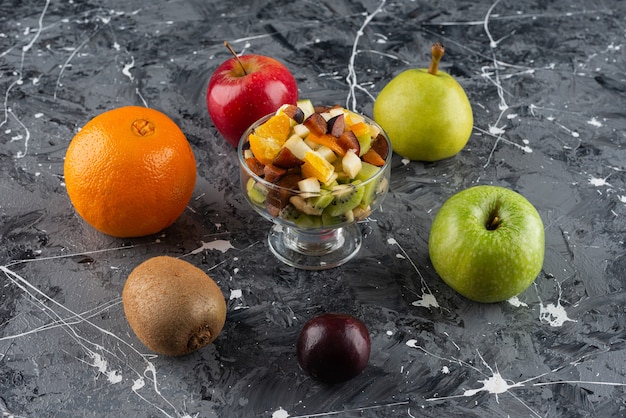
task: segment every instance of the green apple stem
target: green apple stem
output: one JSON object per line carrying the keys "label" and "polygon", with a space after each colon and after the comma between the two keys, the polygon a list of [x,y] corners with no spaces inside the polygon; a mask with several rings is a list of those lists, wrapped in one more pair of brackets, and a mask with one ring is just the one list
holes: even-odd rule
{"label": "green apple stem", "polygon": [[432,55],[431,60],[429,67],[428,72],[433,75],[437,75],[439,65],[440,61],[444,54],[445,48],[441,43],[437,42],[438,43],[433,44],[431,50]]}
{"label": "green apple stem", "polygon": [[494,231],[498,229],[500,226],[502,221],[498,214],[500,206],[499,201],[494,208],[491,211],[487,219],[486,226],[485,224],[486,229],[490,231]]}
{"label": "green apple stem", "polygon": [[238,56],[234,50],[227,41],[224,41],[224,44],[226,47],[232,54],[240,65],[244,75],[247,75],[247,72],[244,66]]}

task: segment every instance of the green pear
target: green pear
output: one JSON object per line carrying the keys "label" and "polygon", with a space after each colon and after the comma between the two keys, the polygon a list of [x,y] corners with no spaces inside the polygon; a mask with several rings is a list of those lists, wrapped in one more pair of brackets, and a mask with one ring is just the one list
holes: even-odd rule
{"label": "green pear", "polygon": [[386,131],[394,152],[410,160],[427,161],[437,161],[454,156],[467,144],[473,128],[473,113],[468,97],[459,83],[450,75],[437,69],[444,52],[444,46],[436,42],[432,47],[432,60],[428,69],[424,68],[406,70],[395,77],[383,88],[377,97],[373,109],[374,120]]}

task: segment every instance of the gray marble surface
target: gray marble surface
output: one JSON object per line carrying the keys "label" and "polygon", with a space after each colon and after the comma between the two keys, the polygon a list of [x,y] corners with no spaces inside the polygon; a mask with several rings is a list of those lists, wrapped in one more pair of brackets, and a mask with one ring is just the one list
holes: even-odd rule
{"label": "gray marble surface", "polygon": [[[626,177],[626,3],[618,1],[373,1],[119,1],[1,0],[0,15],[0,414],[18,417],[397,417],[595,417],[626,416],[626,303],[625,283]],[[386,82],[405,68],[427,66],[430,44],[439,40],[447,46],[442,69],[453,74],[466,89],[475,113],[474,132],[466,148],[452,159],[434,163],[407,162],[394,155],[390,190],[382,209],[361,225],[365,238],[359,255],[345,266],[321,272],[298,271],[273,259],[265,241],[270,225],[245,205],[239,185],[236,152],[215,131],[205,107],[205,89],[213,69],[230,56],[222,41],[228,40],[238,52],[270,55],[284,62],[297,77],[301,96],[320,104],[340,104],[370,115],[374,98]],[[70,139],[88,120],[107,109],[130,104],[158,108],[178,123],[192,144],[198,163],[197,187],[188,208],[172,227],[153,237],[119,240],[96,232],[75,214],[64,187],[63,158]],[[448,196],[476,184],[498,184],[523,193],[537,208],[544,220],[547,246],[544,268],[533,286],[511,301],[486,306],[465,300],[441,282],[430,263],[426,244],[433,216]],[[164,254],[182,258],[205,270],[218,282],[229,304],[225,329],[214,344],[184,358],[155,357],[135,338],[124,317],[120,295],[127,274],[142,260]],[[359,316],[371,330],[372,356],[363,374],[343,384],[325,386],[299,370],[294,343],[305,320],[330,310]]]}

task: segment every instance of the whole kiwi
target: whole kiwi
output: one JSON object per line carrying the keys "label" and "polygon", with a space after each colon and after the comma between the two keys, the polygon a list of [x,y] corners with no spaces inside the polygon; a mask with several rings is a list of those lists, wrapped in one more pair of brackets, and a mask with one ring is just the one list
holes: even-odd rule
{"label": "whole kiwi", "polygon": [[226,317],[226,302],[220,288],[205,272],[186,261],[167,256],[158,256],[149,259],[138,265],[129,275],[123,288],[122,297],[124,311],[131,328],[142,343],[156,353],[171,356],[179,356],[191,353],[213,342],[223,328]]}

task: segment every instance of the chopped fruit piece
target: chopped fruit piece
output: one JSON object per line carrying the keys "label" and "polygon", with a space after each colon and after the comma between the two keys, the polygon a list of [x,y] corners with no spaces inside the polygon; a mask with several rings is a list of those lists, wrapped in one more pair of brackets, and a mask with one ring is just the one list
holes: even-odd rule
{"label": "chopped fruit piece", "polygon": [[375,206],[378,198],[387,192],[389,185],[387,177],[380,175],[392,150],[383,132],[367,118],[339,106],[324,106],[314,107],[309,100],[298,102],[298,107],[284,104],[276,113],[254,129],[248,137],[248,143],[243,145],[243,159],[252,173],[263,179],[252,178],[246,185],[248,200],[260,207],[264,207],[268,216],[282,218],[302,228],[325,228],[365,219]]}
{"label": "chopped fruit piece", "polygon": [[319,113],[314,113],[305,120],[303,124],[308,128],[311,133],[319,136],[323,135],[327,133],[327,123],[323,116]]}
{"label": "chopped fruit piece", "polygon": [[323,210],[330,216],[338,216],[352,210],[360,204],[363,197],[364,191],[364,187],[357,187],[361,182],[356,179],[354,183],[336,186],[331,192],[335,197],[332,203]]}
{"label": "chopped fruit piece", "polygon": [[247,184],[247,192],[250,199],[255,203],[261,205],[265,203],[266,197],[268,192],[266,187],[256,182],[253,178],[249,178]]}
{"label": "chopped fruit piece", "polygon": [[319,145],[325,146],[329,148],[339,156],[345,155],[346,150],[335,136],[328,134],[319,135],[311,133],[307,138],[308,140],[313,142]]}
{"label": "chopped fruit piece", "polygon": [[[370,181],[363,186],[364,190],[363,198],[359,206],[365,208],[369,207],[374,199],[377,193],[384,191],[382,188],[381,190],[377,181]],[[381,169],[376,166],[364,161],[362,164],[362,168],[358,175],[356,176],[356,180],[365,181],[373,177],[378,174]]]}
{"label": "chopped fruit piece", "polygon": [[298,183],[298,187],[301,192],[301,195],[308,197],[314,196],[320,194],[321,187],[319,181],[316,177],[310,177],[299,181]]}
{"label": "chopped fruit piece", "polygon": [[264,169],[265,165],[255,158],[251,152],[250,151],[251,156],[247,157],[245,157],[245,161],[248,167],[255,175],[259,176],[259,177],[264,175]]}
{"label": "chopped fruit piece", "polygon": [[292,119],[298,124],[301,124],[304,120],[304,112],[297,106],[290,104],[284,104],[279,110],[279,112],[282,112],[288,116]]}
{"label": "chopped fruit piece", "polygon": [[345,112],[346,113],[345,109],[339,106],[336,106],[328,110],[328,112],[332,118],[333,117],[340,115],[344,115],[345,118]]}
{"label": "chopped fruit piece", "polygon": [[310,99],[301,99],[297,101],[297,106],[303,111],[304,115],[304,119],[308,118],[311,114],[315,113],[315,109]]}
{"label": "chopped fruit piece", "polygon": [[255,129],[255,134],[264,138],[273,138],[282,145],[289,136],[291,129],[291,118],[284,113],[281,112],[271,117],[264,123]]}
{"label": "chopped fruit piece", "polygon": [[323,156],[326,160],[332,163],[337,160],[337,155],[333,150],[326,146],[320,145],[316,150],[319,154]]}
{"label": "chopped fruit piece", "polygon": [[369,163],[379,167],[381,167],[385,164],[385,160],[372,148],[371,148],[362,156],[362,160]]}
{"label": "chopped fruit piece", "polygon": [[313,150],[306,144],[302,138],[297,135],[293,135],[285,142],[284,147],[289,149],[295,157],[299,159],[299,160],[303,160],[306,153]]}
{"label": "chopped fruit piece", "polygon": [[343,172],[347,174],[351,179],[356,177],[356,176],[360,171],[362,166],[362,162],[358,155],[352,150],[349,150],[342,159],[342,164]]}
{"label": "chopped fruit piece", "polygon": [[387,141],[383,135],[379,133],[375,138],[372,143],[372,148],[382,157],[380,158],[386,159],[389,152],[389,145]]}
{"label": "chopped fruit piece", "polygon": [[304,125],[300,123],[294,126],[293,129],[294,134],[298,135],[302,138],[306,138],[309,134],[310,132],[308,128]]}
{"label": "chopped fruit piece", "polygon": [[297,186],[297,182],[301,180],[301,175],[294,173],[288,173],[280,179],[275,184],[280,187],[273,187],[268,189],[266,200],[267,204],[271,205],[279,210],[283,209],[287,205],[292,194],[291,190],[295,189]]}
{"label": "chopped fruit piece", "polygon": [[363,220],[368,217],[371,213],[371,207],[363,207],[359,206],[355,208],[354,208],[352,212],[353,216],[354,216],[355,220],[359,221]]}
{"label": "chopped fruit piece", "polygon": [[325,189],[321,189],[318,196],[309,197],[308,201],[311,206],[317,209],[323,209],[327,207],[335,198],[330,191]]}
{"label": "chopped fruit piece", "polygon": [[310,151],[305,154],[304,159],[304,163],[301,167],[302,174],[307,177],[316,177],[321,183],[327,183],[331,181],[334,173],[334,166],[323,157],[314,151]]}
{"label": "chopped fruit piece", "polygon": [[274,138],[265,138],[252,133],[248,138],[250,145],[250,149],[258,160],[264,165],[271,164],[274,159],[279,152],[283,144]]}
{"label": "chopped fruit piece", "polygon": [[323,210],[322,208],[316,208],[310,205],[302,196],[295,195],[290,197],[290,203],[298,210],[303,213],[310,215],[319,216],[322,214]]}
{"label": "chopped fruit piece", "polygon": [[368,124],[364,122],[360,122],[350,126],[350,130],[354,133],[356,137],[362,137],[360,136],[370,135],[370,129]]}
{"label": "chopped fruit piece", "polygon": [[352,150],[358,155],[360,154],[360,142],[352,131],[346,131],[338,137],[337,141],[343,150],[345,155],[345,151]]}
{"label": "chopped fruit piece", "polygon": [[276,156],[273,161],[273,165],[281,168],[288,169],[297,167],[303,164],[304,161],[296,157],[290,149],[284,146],[283,146],[279,152]]}
{"label": "chopped fruit piece", "polygon": [[269,182],[275,183],[286,174],[287,170],[283,168],[278,167],[272,164],[268,164],[264,166],[264,179]]}
{"label": "chopped fruit piece", "polygon": [[351,126],[358,123],[364,122],[364,118],[360,115],[351,111],[346,111],[346,115],[345,115],[347,126]]}
{"label": "chopped fruit piece", "polygon": [[339,137],[344,132],[345,128],[345,121],[344,116],[345,115],[341,114],[333,117],[327,121],[327,133],[335,137]]}

